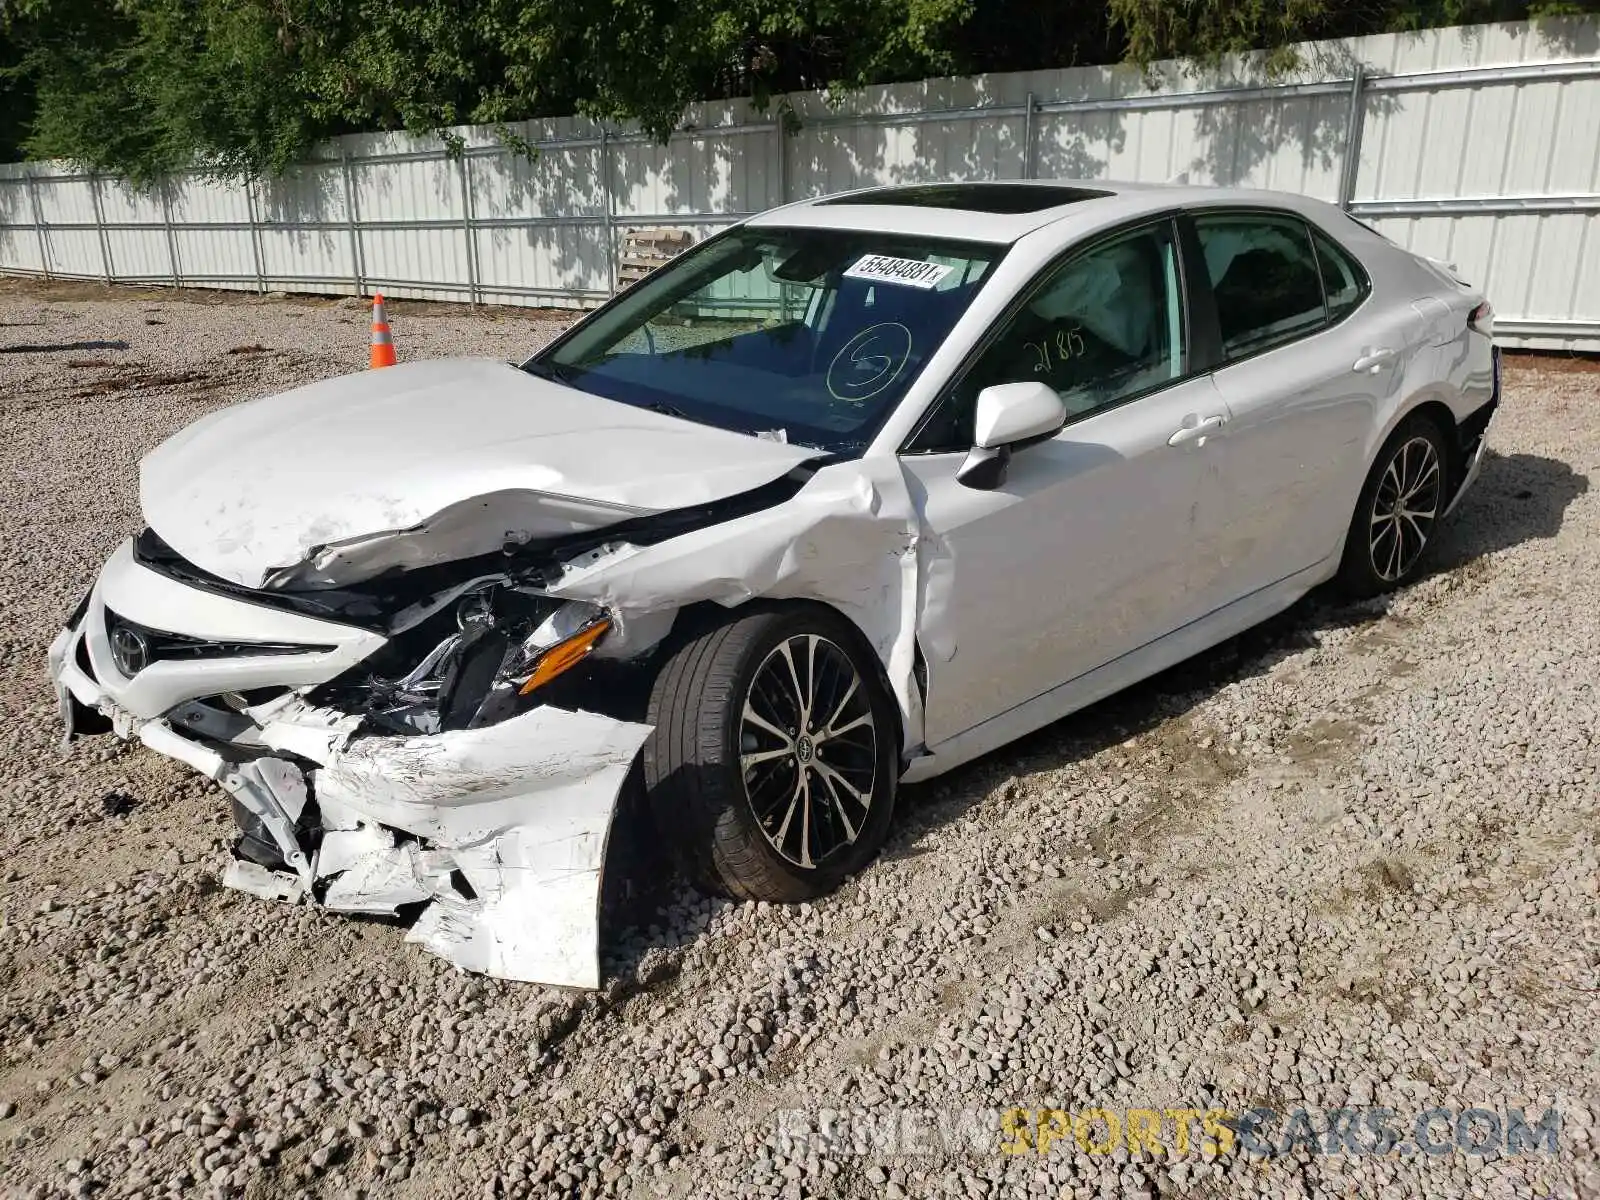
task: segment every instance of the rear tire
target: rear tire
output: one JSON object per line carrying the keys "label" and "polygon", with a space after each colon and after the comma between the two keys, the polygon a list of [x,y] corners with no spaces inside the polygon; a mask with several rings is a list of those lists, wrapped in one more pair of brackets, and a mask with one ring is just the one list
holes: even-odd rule
{"label": "rear tire", "polygon": [[820,607],[757,610],[736,616],[679,644],[666,661],[652,686],[647,719],[654,727],[642,757],[653,821],[684,873],[701,889],[742,899],[797,903],[825,894],[872,858],[887,835],[896,789],[899,738],[895,711],[856,632],[845,620]]}
{"label": "rear tire", "polygon": [[1419,576],[1450,495],[1450,461],[1442,431],[1434,420],[1420,415],[1406,418],[1384,444],[1362,490],[1347,535],[1336,587],[1350,598],[1366,598],[1410,584]]}

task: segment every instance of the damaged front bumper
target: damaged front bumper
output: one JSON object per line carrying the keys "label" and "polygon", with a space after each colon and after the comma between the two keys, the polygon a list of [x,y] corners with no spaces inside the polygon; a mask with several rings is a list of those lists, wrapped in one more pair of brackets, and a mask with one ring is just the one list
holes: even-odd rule
{"label": "damaged front bumper", "polygon": [[[353,913],[404,914],[422,906],[406,938],[468,970],[514,980],[593,988],[599,985],[598,918],[607,840],[623,785],[650,727],[581,711],[542,705],[486,727],[400,737],[370,733],[363,715],[310,704],[302,693],[371,651],[374,634],[292,614],[270,613],[242,601],[199,591],[142,567],[124,545],[106,566],[84,606],[49,649],[49,665],[69,738],[88,721],[108,721],[113,732],[186,764],[223,786],[246,815],[260,862],[241,856],[230,866],[223,882],[252,894]],[[185,625],[220,639],[260,633],[265,619],[275,639],[307,646],[308,653],[155,664],[128,676],[119,670],[107,632],[107,611],[159,627],[162,613],[185,612]]]}

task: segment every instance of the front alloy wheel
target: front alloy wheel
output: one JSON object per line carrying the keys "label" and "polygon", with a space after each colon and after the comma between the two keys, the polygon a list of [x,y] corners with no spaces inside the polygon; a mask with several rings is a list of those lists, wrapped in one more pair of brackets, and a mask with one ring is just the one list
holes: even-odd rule
{"label": "front alloy wheel", "polygon": [[835,613],[818,605],[749,610],[682,641],[665,662],[652,688],[647,718],[654,728],[643,750],[644,777],[655,824],[690,880],[707,890],[747,899],[795,903],[824,894],[871,858],[887,834],[896,789],[899,733],[893,704],[855,630]]}
{"label": "front alloy wheel", "polygon": [[766,656],[749,684],[740,719],[740,761],[746,799],[760,831],[774,851],[789,862],[808,871],[856,842],[871,813],[877,773],[877,731],[866,687],[847,653],[833,642],[812,632],[785,639]]}

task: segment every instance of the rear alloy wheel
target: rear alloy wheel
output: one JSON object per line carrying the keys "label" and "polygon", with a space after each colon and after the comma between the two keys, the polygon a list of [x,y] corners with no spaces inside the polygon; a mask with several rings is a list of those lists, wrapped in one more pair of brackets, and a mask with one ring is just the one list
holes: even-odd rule
{"label": "rear alloy wheel", "polygon": [[1416,564],[1429,540],[1441,506],[1443,465],[1429,438],[1418,435],[1407,440],[1391,458],[1374,499],[1369,522],[1369,555],[1373,572],[1388,585],[1397,585]]}
{"label": "rear alloy wheel", "polygon": [[742,898],[792,902],[823,895],[874,855],[887,831],[896,785],[898,727],[888,698],[850,626],[825,609],[759,610],[683,642],[667,661],[653,687],[648,720],[656,727],[645,747],[644,767],[652,814],[681,865],[698,886]]}
{"label": "rear alloy wheel", "polygon": [[1415,578],[1447,502],[1448,464],[1440,431],[1433,421],[1421,417],[1407,420],[1385,444],[1364,487],[1348,535],[1338,584],[1353,596],[1370,596],[1408,584]]}

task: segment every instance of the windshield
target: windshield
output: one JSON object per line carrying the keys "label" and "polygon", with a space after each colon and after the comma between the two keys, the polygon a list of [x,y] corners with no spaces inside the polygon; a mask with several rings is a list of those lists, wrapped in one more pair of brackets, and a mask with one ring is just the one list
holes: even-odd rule
{"label": "windshield", "polygon": [[731,231],[653,274],[524,367],[593,394],[719,427],[853,455],[862,451],[976,294],[1005,247],[852,231],[747,227]]}

